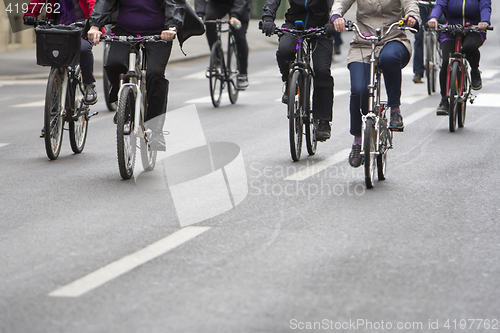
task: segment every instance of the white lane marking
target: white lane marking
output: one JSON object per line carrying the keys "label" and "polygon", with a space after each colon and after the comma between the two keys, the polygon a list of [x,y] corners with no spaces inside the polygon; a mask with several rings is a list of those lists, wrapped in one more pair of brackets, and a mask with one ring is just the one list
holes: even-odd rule
{"label": "white lane marking", "polygon": [[[351,92],[348,90],[334,90],[334,97],[338,97],[346,94],[348,94]],[[281,98],[274,100],[276,102],[281,102]]]}
{"label": "white lane marking", "polygon": [[471,106],[488,107],[500,107],[500,94],[482,93],[481,93],[477,95],[477,97],[474,102]]}
{"label": "white lane marking", "polygon": [[38,84],[42,85],[46,85],[47,83],[47,79],[36,79],[32,80],[0,80],[0,86],[9,85],[38,85]]}
{"label": "white lane marking", "polygon": [[481,75],[483,79],[493,79],[495,76],[499,71],[500,70],[492,69],[484,69],[486,70],[481,70]]}
{"label": "white lane marking", "polygon": [[0,148],[4,147],[10,144],[8,143],[0,143]]}
{"label": "white lane marking", "polygon": [[205,96],[207,97],[204,97],[188,100],[183,103],[187,104],[198,104],[211,103],[211,97],[209,96]]}
{"label": "white lane marking", "polygon": [[424,108],[420,110],[409,115],[404,117],[404,122],[405,126],[406,126],[425,116],[430,113],[436,110],[435,108]]}
{"label": "white lane marking", "polygon": [[301,181],[306,179],[324,170],[333,165],[342,161],[347,158],[350,152],[350,149],[345,149],[333,155],[328,158],[308,167],[305,167],[299,171],[285,178],[285,180]]}
{"label": "white lane marking", "polygon": [[190,226],[182,229],[134,253],[122,258],[99,269],[67,285],[52,291],[48,296],[57,297],[78,297],[106,283],[155,258],[171,250],[210,229],[210,227],[198,227]]}
{"label": "white lane marking", "polygon": [[199,71],[201,72],[197,72],[181,77],[181,79],[190,79],[188,80],[195,79],[206,79],[205,73],[207,72],[205,71]]}
{"label": "white lane marking", "polygon": [[45,100],[40,100],[42,101],[38,101],[29,103],[13,105],[12,107],[36,107],[45,106]]}
{"label": "white lane marking", "polygon": [[402,96],[401,102],[403,103],[401,104],[413,104],[428,97],[428,94],[415,94],[417,95]]}

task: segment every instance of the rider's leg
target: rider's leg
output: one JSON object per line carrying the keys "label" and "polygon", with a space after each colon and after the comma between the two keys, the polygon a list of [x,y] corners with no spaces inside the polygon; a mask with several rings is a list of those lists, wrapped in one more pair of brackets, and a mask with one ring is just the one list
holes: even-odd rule
{"label": "rider's leg", "polygon": [[[220,19],[230,12],[231,8],[227,6],[219,4],[218,2],[212,1],[208,1],[206,4],[205,20],[213,20]],[[206,23],[206,35],[207,39],[210,49],[212,48],[213,44],[217,41],[217,37],[216,24],[214,23]]]}
{"label": "rider's leg", "polygon": [[442,63],[439,76],[440,82],[440,86],[441,100],[438,106],[437,111],[437,115],[447,115],[449,106],[449,102],[447,96],[447,92],[446,88],[447,84],[447,71],[449,63],[449,58],[451,53],[454,52],[455,44],[455,40],[447,40],[441,43],[442,55]]}
{"label": "rider's leg", "polygon": [[[413,80],[413,82],[417,83],[421,83],[422,78],[425,70],[424,61],[424,55],[423,51],[424,45],[424,30],[422,26],[418,33],[414,35],[415,40],[414,43],[413,73],[415,74]],[[422,22],[427,22],[428,20],[429,11],[428,7],[423,5],[419,5],[419,9]]]}
{"label": "rider's leg", "polygon": [[119,90],[119,75],[122,73],[126,73],[128,69],[128,62],[129,48],[126,44],[115,42],[117,43],[111,43],[108,57],[107,62],[104,66],[104,70],[106,70],[107,75],[111,85],[110,96],[110,103],[116,102],[118,99],[117,95]]}
{"label": "rider's leg", "polygon": [[95,79],[93,73],[94,59],[92,49],[93,44],[86,40],[82,38],[81,41],[80,62],[80,66],[82,75],[82,79],[85,89],[84,100],[86,104],[92,105],[97,102],[97,93],[95,89]]}
{"label": "rider's leg", "polygon": [[474,89],[479,90],[482,86],[482,82],[479,69],[480,55],[479,47],[483,44],[483,39],[479,33],[469,33],[464,39],[462,47],[462,51],[466,56],[471,68],[471,84]]}
{"label": "rider's leg", "polygon": [[[282,78],[282,82],[287,82],[288,78],[289,70],[289,64],[294,61],[295,57],[296,50],[297,38],[288,34],[285,34],[279,38],[279,45],[276,54],[278,65]],[[282,97],[282,101],[284,104],[288,104],[288,93],[286,88]]]}
{"label": "rider's leg", "polygon": [[237,48],[238,54],[239,69],[238,82],[238,88],[244,89],[248,87],[248,58],[249,50],[247,41],[246,36],[249,23],[248,21],[241,21],[241,27],[238,29],[231,28],[234,36]]}

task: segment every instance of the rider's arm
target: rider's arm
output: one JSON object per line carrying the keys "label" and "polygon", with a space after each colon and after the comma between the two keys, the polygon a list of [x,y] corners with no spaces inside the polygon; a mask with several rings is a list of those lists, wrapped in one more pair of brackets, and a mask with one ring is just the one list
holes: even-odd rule
{"label": "rider's arm", "polygon": [[206,11],[206,4],[207,0],[195,0],[195,4],[194,2],[195,7],[195,11],[199,18],[200,17],[202,19],[204,18]]}
{"label": "rider's arm", "polygon": [[421,24],[422,24],[420,15],[420,11],[417,2],[412,0],[403,0],[402,2],[402,6],[404,13],[404,19],[409,27],[412,27],[418,31]]}
{"label": "rider's arm", "polygon": [[343,17],[347,11],[348,11],[355,1],[356,0],[342,0],[338,1],[335,1],[332,6],[330,12],[330,21],[333,23],[336,30],[337,31],[341,32],[345,30],[345,21]]}
{"label": "rider's arm", "polygon": [[491,25],[491,20],[490,22],[491,16],[491,0],[480,0],[480,22],[484,22],[488,24],[489,25]]}
{"label": "rider's arm", "polygon": [[117,0],[96,0],[95,4],[94,4],[92,13],[88,21],[88,22],[91,27],[94,26],[100,29],[110,21],[111,15],[117,7]]}
{"label": "rider's arm", "polygon": [[429,21],[434,18],[437,23],[438,19],[439,18],[446,13],[446,5],[447,1],[439,0],[437,0],[434,6],[430,15],[429,16]]}
{"label": "rider's arm", "polygon": [[238,19],[240,21],[245,21],[245,15],[250,5],[250,0],[235,0],[231,9],[230,13],[230,17]]}
{"label": "rider's arm", "polygon": [[276,17],[277,10],[281,2],[281,0],[267,0],[265,6],[264,4],[263,11],[262,20],[265,21],[273,21],[277,18]]}

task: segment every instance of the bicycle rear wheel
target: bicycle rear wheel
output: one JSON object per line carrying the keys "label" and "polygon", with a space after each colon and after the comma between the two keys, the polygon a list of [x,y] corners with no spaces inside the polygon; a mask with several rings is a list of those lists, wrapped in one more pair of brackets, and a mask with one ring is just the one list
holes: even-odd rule
{"label": "bicycle rear wheel", "polygon": [[390,144],[390,138],[391,132],[387,128],[386,123],[381,126],[380,131],[380,142],[379,140],[380,148],[380,154],[377,155],[377,162],[378,180],[385,180],[387,161],[387,155],[389,150]]}
{"label": "bicycle rear wheel", "polygon": [[118,100],[117,119],[117,150],[118,162],[120,174],[123,179],[129,179],[132,177],[135,163],[136,143],[136,136],[133,131],[134,126],[135,95],[133,89],[129,86],[124,86]]}
{"label": "bicycle rear wheel", "polygon": [[105,43],[104,47],[103,62],[103,78],[104,94],[106,105],[109,111],[116,111],[117,106],[117,102],[113,102],[113,103],[110,102],[110,98],[111,84],[108,78],[106,70],[104,67],[106,65],[109,53],[110,45],[109,43]]}
{"label": "bicycle rear wheel", "polygon": [[450,89],[449,94],[449,128],[450,132],[455,132],[456,128],[458,111],[459,97],[460,99],[459,92],[460,89],[458,80],[459,81],[458,77],[459,73],[459,62],[453,62],[451,66],[450,74],[449,89]]}
{"label": "bicycle rear wheel", "polygon": [[75,81],[73,84],[71,94],[72,98],[71,102],[72,118],[69,122],[69,129],[70,143],[72,150],[76,155],[83,151],[86,141],[88,130],[88,106],[84,104],[83,99],[84,96],[83,91],[83,85],[81,79],[80,66],[77,66],[75,73]]}
{"label": "bicycle rear wheel", "polygon": [[156,164],[157,154],[157,150],[152,149],[151,146],[149,138],[148,137],[148,142],[146,142],[146,138],[141,137],[140,141],[141,157],[143,167],[145,171],[150,171],[154,170]]}
{"label": "bicycle rear wheel", "polygon": [[220,41],[217,41],[213,46],[211,52],[209,72],[210,87],[210,91],[212,103],[214,107],[218,107],[220,104],[222,92],[223,91],[224,79],[223,53]]}
{"label": "bicycle rear wheel", "polygon": [[463,91],[461,101],[462,102],[458,103],[457,110],[458,115],[457,113],[458,126],[459,128],[463,128],[465,123],[466,111],[467,102],[470,92],[470,86],[469,79],[467,73],[464,73],[463,78],[463,85],[462,83]]}
{"label": "bicycle rear wheel", "polygon": [[303,128],[303,108],[304,104],[303,100],[304,96],[304,92],[302,84],[302,77],[300,71],[294,71],[288,84],[288,91],[289,95],[288,106],[289,130],[289,136],[291,156],[293,161],[298,161],[301,155]]}
{"label": "bicycle rear wheel", "polygon": [[367,118],[365,124],[364,133],[363,131],[364,136],[363,140],[364,144],[363,148],[364,150],[364,163],[365,179],[366,187],[369,189],[373,187],[375,170],[376,150],[376,132],[374,126],[374,122],[372,118]]}
{"label": "bicycle rear wheel", "polygon": [[46,152],[49,159],[53,160],[57,159],[60,153],[63,133],[64,117],[65,103],[62,96],[67,83],[66,78],[67,68],[52,67],[49,76],[46,92],[44,115],[44,136]]}
{"label": "bicycle rear wheel", "polygon": [[305,92],[304,97],[305,123],[304,122],[305,128],[306,146],[309,155],[314,155],[317,149],[316,130],[317,122],[314,120],[312,110],[312,97],[313,77],[309,75],[306,81],[306,85],[304,91]]}
{"label": "bicycle rear wheel", "polygon": [[230,102],[233,104],[235,104],[237,100],[239,91],[238,88],[239,63],[238,63],[236,44],[233,36],[231,34],[229,37],[227,60],[227,69],[226,67],[228,82],[228,91]]}

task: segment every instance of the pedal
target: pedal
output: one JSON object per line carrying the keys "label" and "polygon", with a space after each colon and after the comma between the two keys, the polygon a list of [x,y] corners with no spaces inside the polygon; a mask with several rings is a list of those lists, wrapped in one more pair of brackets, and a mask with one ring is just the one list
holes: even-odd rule
{"label": "pedal", "polygon": [[87,119],[91,119],[90,118],[95,116],[98,115],[99,111],[98,113],[97,111],[93,113],[88,115],[87,118]]}
{"label": "pedal", "polygon": [[395,127],[389,127],[389,129],[393,132],[404,132],[404,127],[399,128]]}
{"label": "pedal", "polygon": [[437,110],[436,113],[437,116],[448,116],[448,112],[446,111],[441,110]]}

